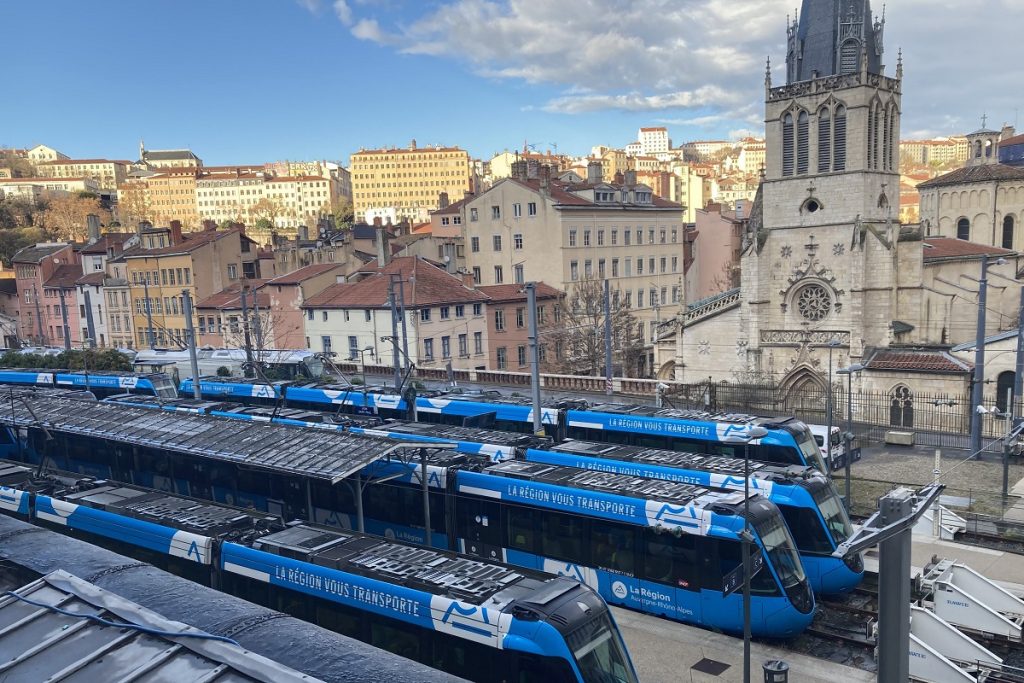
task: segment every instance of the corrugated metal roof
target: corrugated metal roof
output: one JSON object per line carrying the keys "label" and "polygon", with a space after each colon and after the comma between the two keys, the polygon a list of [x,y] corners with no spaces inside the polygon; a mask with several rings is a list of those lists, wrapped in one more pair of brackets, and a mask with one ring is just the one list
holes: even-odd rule
{"label": "corrugated metal roof", "polygon": [[0,421],[10,424],[13,419],[20,426],[43,426],[53,430],[147,447],[152,447],[229,461],[234,463],[336,482],[350,476],[394,449],[395,441],[335,431],[302,429],[205,416],[190,415],[88,401],[50,397],[40,401],[26,393],[0,414]]}
{"label": "corrugated metal roof", "polygon": [[152,611],[61,570],[57,570],[26,586],[6,594],[0,601],[0,650],[8,655],[0,665],[0,678],[6,681],[41,681],[50,680],[83,681],[109,680],[128,681],[171,680],[234,683],[253,681],[271,683],[314,683],[318,680],[246,650],[228,638],[211,635],[180,622],[171,621]]}

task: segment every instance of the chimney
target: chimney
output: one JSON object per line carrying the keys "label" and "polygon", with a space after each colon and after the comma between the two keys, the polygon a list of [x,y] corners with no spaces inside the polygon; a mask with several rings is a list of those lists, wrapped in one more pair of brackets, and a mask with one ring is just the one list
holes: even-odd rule
{"label": "chimney", "polygon": [[377,228],[381,227],[383,223],[381,217],[376,215],[373,219],[373,225],[376,229]]}
{"label": "chimney", "polygon": [[463,272],[461,275],[462,281],[464,286],[471,289],[475,289],[476,285],[472,273],[467,272]]}
{"label": "chimney", "polygon": [[625,171],[624,178],[624,183],[628,186],[635,186],[637,183],[637,174],[636,170],[629,169]]}
{"label": "chimney", "polygon": [[450,205],[448,193],[446,192],[441,192],[439,195],[438,205],[440,209],[445,209]]}
{"label": "chimney", "polygon": [[151,223],[147,221],[141,221],[137,223],[136,232],[138,239],[139,237],[140,246],[142,246],[142,236],[143,232],[144,232],[152,227]]}
{"label": "chimney", "polygon": [[523,181],[527,181],[527,165],[525,160],[517,160],[512,163],[511,168],[513,178]]}
{"label": "chimney", "polygon": [[300,225],[298,229],[299,235],[300,240],[304,241],[308,241],[309,237],[308,226],[304,225]]}
{"label": "chimney", "polygon": [[539,170],[539,186],[542,193],[546,195],[550,192],[550,183],[551,167],[544,163]]}
{"label": "chimney", "polygon": [[179,245],[182,241],[182,226],[180,220],[172,220],[170,223],[170,236],[172,245]]}
{"label": "chimney", "polygon": [[624,177],[621,171],[616,171],[612,181],[616,184],[621,185],[625,182]]}
{"label": "chimney", "polygon": [[87,223],[89,242],[91,244],[97,242],[100,238],[100,225],[99,216],[92,214],[87,214]]}
{"label": "chimney", "polygon": [[470,190],[466,190],[465,192],[464,190],[464,201],[469,201],[475,194],[474,192]]}
{"label": "chimney", "polygon": [[202,220],[203,231],[211,231],[216,230],[217,226],[216,222],[210,219]]}
{"label": "chimney", "polygon": [[379,268],[384,268],[390,260],[390,248],[388,234],[385,228],[380,225],[380,219],[375,217],[376,244],[377,250],[377,264]]}
{"label": "chimney", "polygon": [[593,185],[601,183],[603,179],[602,176],[602,163],[599,161],[590,161],[587,166],[587,183]]}

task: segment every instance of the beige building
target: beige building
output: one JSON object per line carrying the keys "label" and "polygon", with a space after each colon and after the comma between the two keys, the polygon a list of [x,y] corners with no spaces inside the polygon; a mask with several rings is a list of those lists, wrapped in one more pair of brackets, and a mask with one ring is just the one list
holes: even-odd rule
{"label": "beige building", "polygon": [[998,156],[1001,132],[982,128],[967,136],[972,152],[964,167],[918,184],[921,221],[930,235],[951,237],[1008,249],[1022,249],[1024,242],[1024,167],[999,163]]}
{"label": "beige building", "polygon": [[635,173],[628,170],[622,183],[604,182],[599,162],[591,162],[588,182],[571,185],[548,179],[543,170],[539,178],[528,178],[523,168],[519,174],[499,182],[489,190],[459,204],[460,218],[465,231],[467,265],[477,284],[488,285],[542,281],[569,293],[577,282],[588,278],[609,279],[614,295],[622,298],[641,322],[645,340],[664,307],[667,315],[681,296],[683,249],[682,208],[674,203],[655,196],[649,187],[635,183]]}
{"label": "beige building", "polygon": [[764,139],[750,138],[745,138],[740,143],[738,155],[738,165],[740,170],[747,175],[753,175],[758,174],[764,169],[766,161],[766,145]]}
{"label": "beige building", "polygon": [[186,230],[197,228],[200,220],[197,210],[196,195],[196,183],[197,173],[194,167],[174,168],[168,167],[146,179],[144,187],[148,194],[147,203],[150,209],[153,222],[162,225],[168,224],[173,220],[178,220]]}
{"label": "beige building", "polygon": [[150,150],[145,148],[144,142],[140,141],[139,150],[139,159],[135,165],[150,169],[190,167],[195,168],[203,168],[202,160],[188,149]]}
{"label": "beige building", "polygon": [[363,220],[368,209],[395,208],[399,215],[415,215],[418,210],[436,210],[439,193],[446,192],[453,198],[473,189],[471,168],[468,152],[457,147],[417,147],[414,139],[408,148],[362,150],[351,155],[350,166],[353,202],[356,220]]}
{"label": "beige building", "polygon": [[83,159],[81,160],[62,160],[41,162],[37,164],[37,170],[40,176],[51,178],[77,178],[88,177],[95,181],[102,190],[116,190],[124,181],[131,162],[102,159]]}
{"label": "beige building", "polygon": [[319,217],[330,212],[332,205],[341,199],[341,185],[336,179],[319,175],[303,175],[278,177],[267,179],[264,186],[265,197],[279,207],[283,213],[274,222],[278,228],[295,230],[299,225],[315,225]]}
{"label": "beige building", "polygon": [[671,139],[669,138],[667,128],[663,127],[641,127],[638,132],[637,142],[640,144],[640,153],[644,155],[654,155],[667,152],[671,149]]}
{"label": "beige building", "polygon": [[7,198],[22,197],[34,202],[46,195],[62,195],[82,192],[86,192],[95,194],[99,192],[99,186],[92,178],[54,178],[39,177],[35,178],[22,178],[0,179],[0,192]]}
{"label": "beige building", "polygon": [[253,207],[265,197],[265,185],[266,179],[262,173],[236,172],[204,173],[195,178],[194,210],[200,220],[212,220],[217,223],[228,221],[238,222],[248,225],[254,224],[258,217],[252,211]]}
{"label": "beige building", "polygon": [[927,166],[932,165],[941,166],[951,164],[960,164],[966,162],[968,158],[969,146],[966,135],[925,140],[900,140],[900,160],[913,166]]}
{"label": "beige building", "polygon": [[25,151],[25,157],[31,162],[36,165],[47,162],[65,160],[69,160],[68,156],[53,148],[42,144],[39,144]]}

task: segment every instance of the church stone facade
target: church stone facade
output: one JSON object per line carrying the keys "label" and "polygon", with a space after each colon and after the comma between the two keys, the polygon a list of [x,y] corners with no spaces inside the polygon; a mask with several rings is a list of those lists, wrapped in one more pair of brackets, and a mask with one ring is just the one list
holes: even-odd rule
{"label": "church stone facade", "polygon": [[[957,258],[932,260],[919,225],[901,225],[898,219],[902,59],[898,60],[893,78],[884,74],[882,43],[883,20],[873,18],[868,0],[804,0],[800,16],[788,29],[787,83],[773,86],[770,67],[766,74],[765,130],[767,153],[765,175],[752,210],[741,263],[741,288],[716,301],[696,302],[678,318],[683,332],[665,335],[658,351],[662,378],[683,381],[776,381],[785,389],[826,385],[831,341],[833,370],[857,361],[869,365],[876,352],[894,347],[916,349],[900,358],[912,365],[919,356],[922,373],[950,345],[969,333],[977,307],[968,307],[969,320],[948,320],[952,300],[965,292],[926,285],[937,277],[961,285],[960,272],[974,272],[985,246]],[[921,388],[961,390],[965,372],[950,372],[948,377],[919,377]],[[879,364],[876,388],[888,390],[894,373]],[[856,380],[862,386],[871,386],[871,372]],[[1010,264],[1004,276],[1014,278],[1017,270]],[[989,326],[997,332],[1001,316]]]}

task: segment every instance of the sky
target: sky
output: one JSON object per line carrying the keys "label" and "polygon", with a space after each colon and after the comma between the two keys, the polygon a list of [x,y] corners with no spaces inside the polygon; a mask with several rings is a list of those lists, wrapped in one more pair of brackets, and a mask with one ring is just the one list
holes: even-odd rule
{"label": "sky", "polygon": [[[634,140],[639,126],[666,125],[674,142],[762,135],[765,59],[771,55],[774,84],[784,84],[785,22],[798,0],[147,0],[109,0],[97,4],[66,0],[9,0],[0,6],[5,48],[4,106],[0,108],[0,147],[53,146],[74,158],[137,159],[139,139],[150,149],[191,147],[208,165],[257,163],[286,159],[333,159],[345,163],[358,148],[437,144],[461,146],[480,159],[525,146],[581,156],[600,143],[620,147]],[[985,113],[990,127],[1017,121],[1024,71],[1017,49],[1024,20],[1023,0],[892,0],[886,10],[884,65],[892,76],[900,46],[904,54],[903,138],[965,133],[978,128]]]}

